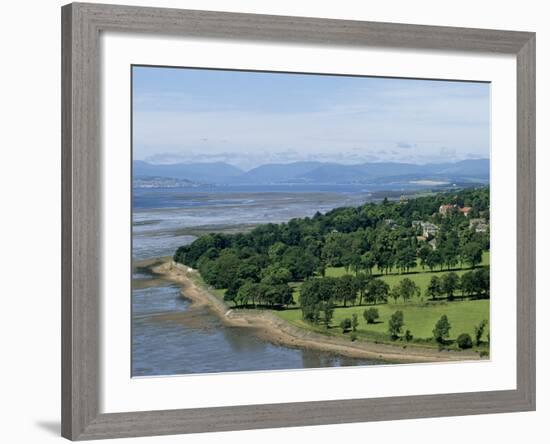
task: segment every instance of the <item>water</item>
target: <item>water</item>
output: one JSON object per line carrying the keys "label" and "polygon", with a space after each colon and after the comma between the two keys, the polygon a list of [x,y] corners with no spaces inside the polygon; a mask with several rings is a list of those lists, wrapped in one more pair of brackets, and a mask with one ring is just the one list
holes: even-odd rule
{"label": "water", "polygon": [[231,327],[224,326],[219,319],[205,308],[191,309],[189,301],[180,297],[178,287],[168,284],[164,286],[135,290],[133,296],[133,355],[132,376],[172,375],[181,374],[287,369],[332,367],[354,365],[368,365],[376,362],[360,359],[348,358],[325,352],[303,349],[296,349],[275,345],[257,338],[249,328]]}
{"label": "water", "polygon": [[317,210],[323,212],[339,206],[359,205],[368,199],[368,193],[359,191],[353,192],[299,192],[287,187],[278,192],[258,190],[254,187],[217,187],[201,189],[189,188],[155,189],[135,189],[133,199],[133,256],[135,260],[172,255],[178,246],[191,243],[197,237],[197,231],[238,230],[261,223],[272,222],[283,222],[295,217],[313,216]]}
{"label": "water", "polygon": [[[132,299],[132,375],[137,376],[170,375],[182,374],[329,367],[376,364],[380,362],[343,357],[331,353],[279,346],[258,338],[251,329],[223,326],[218,317],[205,308],[193,308],[188,301],[180,296],[179,287],[141,273],[135,273]],[[144,189],[134,189],[133,204],[133,260],[137,261],[154,257],[171,256],[178,246],[190,243],[201,233],[210,230],[239,231],[260,223],[287,221],[294,217],[313,216],[317,211],[324,212],[336,207],[359,205],[370,199],[371,189],[365,189],[364,184],[326,187],[289,186]]]}

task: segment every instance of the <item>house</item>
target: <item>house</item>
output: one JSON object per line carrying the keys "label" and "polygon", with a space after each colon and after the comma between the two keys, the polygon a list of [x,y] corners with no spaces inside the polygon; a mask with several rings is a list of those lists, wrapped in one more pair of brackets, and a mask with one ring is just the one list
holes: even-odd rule
{"label": "house", "polygon": [[483,233],[487,232],[488,228],[489,228],[488,224],[478,224],[475,229],[476,232],[478,233],[483,232]]}
{"label": "house", "polygon": [[466,217],[469,215],[472,209],[471,207],[458,207],[458,205],[444,204],[446,205],[441,205],[439,208],[439,213],[444,216],[447,216],[451,211],[455,210],[462,214]]}
{"label": "house", "polygon": [[468,216],[472,209],[471,207],[462,207],[461,209],[460,207],[458,211],[464,215],[466,217]]}
{"label": "house", "polygon": [[439,213],[444,216],[446,216],[448,212],[455,208],[457,206],[455,205],[445,204],[447,205],[441,205],[439,208]]}
{"label": "house", "polygon": [[485,218],[471,218],[469,222],[469,228],[472,228],[479,224],[485,224],[486,222]]}
{"label": "house", "polygon": [[415,227],[421,227],[422,231],[422,237],[426,238],[430,238],[435,237],[435,236],[439,230],[439,228],[434,224],[429,222],[421,221],[412,221],[412,226]]}
{"label": "house", "polygon": [[419,220],[413,220],[412,222],[412,226],[415,227],[421,227],[422,229],[422,237],[426,238],[435,237],[435,236],[439,230],[438,226],[430,222],[426,222]]}
{"label": "house", "polygon": [[435,237],[439,229],[435,224],[428,222],[422,222],[421,226],[422,228],[423,236],[427,238],[434,237]]}
{"label": "house", "polygon": [[486,224],[486,219],[482,218],[473,218],[475,219],[471,219],[469,225],[470,229],[474,228],[477,233],[483,232],[487,232],[487,231],[489,227],[487,223]]}

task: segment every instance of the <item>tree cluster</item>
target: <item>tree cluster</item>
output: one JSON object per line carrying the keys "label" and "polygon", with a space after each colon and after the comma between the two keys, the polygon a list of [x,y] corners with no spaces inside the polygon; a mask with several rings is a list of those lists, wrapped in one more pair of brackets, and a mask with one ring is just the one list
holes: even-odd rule
{"label": "tree cluster", "polygon": [[440,276],[433,275],[426,289],[425,295],[430,299],[434,300],[440,297],[445,297],[449,300],[453,300],[456,296],[456,292],[460,291],[462,297],[469,297],[488,298],[490,295],[490,272],[488,267],[483,267],[472,271],[468,271],[459,276],[454,272],[445,273]]}
{"label": "tree cluster", "polygon": [[[475,266],[481,262],[482,252],[489,248],[488,233],[478,233],[469,226],[469,218],[475,216],[489,217],[489,188],[479,188],[416,198],[405,202],[367,203],[356,208],[343,207],[332,210],[325,214],[317,213],[312,217],[298,218],[279,224],[263,224],[246,233],[228,234],[214,233],[203,235],[189,245],[179,247],[174,255],[174,260],[199,270],[205,282],[213,287],[227,289],[227,299],[240,305],[255,304],[285,306],[291,303],[288,297],[289,283],[307,280],[314,276],[324,276],[327,267],[343,267],[357,275],[356,285],[361,299],[365,296],[367,283],[376,266],[381,273],[410,271],[419,261],[424,268],[451,268],[460,262]],[[429,220],[441,227],[435,239],[437,248],[433,248],[419,238],[419,227],[412,223],[417,220]],[[452,215],[443,218],[438,212],[439,206],[445,203],[472,206],[472,216]],[[347,277],[341,284],[348,287],[339,291],[350,294],[351,279]],[[385,293],[379,280],[377,292]],[[335,295],[335,299],[341,299],[342,295]],[[277,287],[269,292],[268,287]]]}

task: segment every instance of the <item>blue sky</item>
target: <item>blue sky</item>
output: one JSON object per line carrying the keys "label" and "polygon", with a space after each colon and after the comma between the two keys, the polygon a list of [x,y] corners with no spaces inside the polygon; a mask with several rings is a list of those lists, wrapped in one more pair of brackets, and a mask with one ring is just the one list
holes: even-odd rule
{"label": "blue sky", "polygon": [[283,163],[305,160],[315,160],[350,164],[377,161],[395,161],[417,163],[430,163],[489,157],[490,137],[490,84],[481,83],[249,72],[173,68],[133,67],[133,158],[158,163],[224,161],[246,169],[267,163]]}

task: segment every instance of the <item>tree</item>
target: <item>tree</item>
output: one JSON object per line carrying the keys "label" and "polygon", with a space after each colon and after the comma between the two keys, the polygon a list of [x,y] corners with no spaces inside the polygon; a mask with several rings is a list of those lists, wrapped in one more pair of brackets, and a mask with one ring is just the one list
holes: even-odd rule
{"label": "tree", "polygon": [[398,285],[399,294],[403,299],[405,303],[410,299],[416,296],[417,298],[420,294],[420,288],[416,284],[416,283],[409,278],[403,278]]}
{"label": "tree", "polygon": [[482,267],[484,268],[479,268],[474,271],[474,279],[476,291],[478,295],[485,297],[489,297],[490,283],[490,273],[488,267]]}
{"label": "tree", "polygon": [[322,318],[326,328],[328,329],[333,318],[334,312],[334,306],[332,302],[333,301],[326,301],[322,306],[323,315]]}
{"label": "tree", "polygon": [[272,264],[274,265],[270,265],[263,270],[261,274],[262,275],[261,282],[267,285],[274,285],[285,284],[291,281],[292,276],[289,270],[276,264]]}
{"label": "tree", "polygon": [[349,331],[352,327],[352,322],[350,318],[344,318],[340,323],[340,328],[342,329],[342,333],[345,333]]}
{"label": "tree", "polygon": [[374,308],[370,308],[365,310],[364,309],[363,316],[365,320],[366,320],[367,324],[374,324],[379,317],[379,313],[378,309]]}
{"label": "tree", "polygon": [[416,252],[415,248],[406,242],[399,245],[397,251],[395,259],[396,264],[402,272],[408,272],[410,268],[416,267]]}
{"label": "tree", "polygon": [[262,283],[258,285],[259,290],[259,294],[263,297],[263,302],[271,306],[272,307],[276,305],[288,307],[288,305],[295,304],[292,294],[292,290],[289,285],[285,283],[274,285],[266,285]]}
{"label": "tree", "polygon": [[424,269],[426,265],[427,267],[428,265],[428,259],[432,251],[431,247],[424,242],[424,245],[419,249],[418,254],[418,255],[422,269]]}
{"label": "tree", "polygon": [[405,332],[405,340],[408,342],[412,341],[413,337],[413,336],[410,330],[408,328]]}
{"label": "tree", "polygon": [[322,303],[330,301],[330,304],[333,305],[334,284],[337,279],[328,277],[327,278],[311,279],[306,280],[301,286],[300,291],[300,303],[302,311],[302,316],[304,320],[311,321],[313,322],[314,316],[318,311],[320,313]]}
{"label": "tree", "polygon": [[429,283],[426,289],[426,296],[434,300],[441,294],[441,281],[439,277],[434,275],[431,278]]}
{"label": "tree", "polygon": [[364,273],[358,273],[355,278],[355,286],[356,288],[359,292],[359,305],[362,305],[363,300],[367,289],[368,283],[371,277]]}
{"label": "tree", "polygon": [[445,273],[441,279],[441,289],[444,294],[446,294],[449,300],[454,300],[454,291],[459,288],[459,280],[458,276],[455,272]]}
{"label": "tree", "polygon": [[362,266],[362,258],[360,254],[356,252],[353,253],[349,255],[349,263],[351,268],[352,268],[356,275],[357,275]]}
{"label": "tree", "polygon": [[201,258],[197,265],[202,276],[206,283],[219,289],[228,287],[238,274],[239,267],[241,266],[241,262],[235,252],[229,249],[223,250],[216,259]]}
{"label": "tree", "polygon": [[238,291],[240,287],[243,283],[244,282],[238,279],[234,279],[231,283],[226,290],[224,294],[224,301],[228,302],[232,302],[236,307],[238,300],[237,301]]}
{"label": "tree", "polygon": [[336,300],[343,302],[345,308],[348,302],[355,303],[357,295],[357,290],[354,277],[350,275],[344,275],[337,279],[335,283],[334,289],[334,293]]}
{"label": "tree", "polygon": [[253,305],[255,305],[258,292],[258,284],[254,283],[250,281],[245,281],[238,291],[237,296],[237,300],[239,301],[240,305],[245,306],[249,304],[247,303],[251,300]]}
{"label": "tree", "polygon": [[351,328],[354,333],[356,331],[359,324],[358,317],[356,313],[354,313],[352,314],[351,323]]}
{"label": "tree", "polygon": [[425,262],[428,267],[432,272],[434,268],[438,266],[442,266],[443,262],[442,253],[438,250],[432,250],[427,257]]}
{"label": "tree", "polygon": [[479,243],[475,242],[469,242],[464,245],[461,252],[461,256],[462,260],[473,268],[482,262],[482,255],[483,251],[482,247]]}
{"label": "tree", "polygon": [[445,343],[445,338],[449,337],[449,332],[451,328],[451,324],[450,324],[446,315],[443,315],[437,322],[432,332],[434,338],[438,343],[443,344]]}
{"label": "tree", "polygon": [[472,339],[470,335],[466,333],[463,333],[458,336],[457,340],[457,344],[459,348],[463,350],[472,348],[473,344]]}
{"label": "tree", "polygon": [[379,301],[386,302],[388,297],[389,289],[389,285],[385,282],[380,279],[372,279],[369,283],[367,287],[367,300],[374,303],[376,305]]}
{"label": "tree", "polygon": [[310,305],[302,306],[302,318],[306,321],[308,321],[312,323],[317,324],[319,323],[321,317],[321,313],[320,304],[314,304]]}
{"label": "tree", "polygon": [[404,316],[402,311],[395,311],[390,318],[388,325],[388,329],[390,336],[392,340],[396,340],[401,333],[404,325]]}
{"label": "tree", "polygon": [[477,290],[476,285],[474,273],[472,271],[468,271],[463,274],[460,278],[460,286],[463,296],[471,297],[474,293],[475,294]]}
{"label": "tree", "polygon": [[474,327],[474,331],[476,343],[476,346],[479,346],[481,343],[481,339],[484,333],[485,329],[488,324],[487,320],[483,319],[479,324]]}
{"label": "tree", "polygon": [[458,264],[459,252],[459,247],[460,241],[456,230],[447,228],[440,233],[441,237],[441,244],[440,248],[442,256],[443,262],[448,268],[449,270]]}
{"label": "tree", "polygon": [[376,264],[376,259],[373,253],[369,251],[364,254],[363,253],[362,259],[363,265],[368,275],[372,275],[372,270]]}
{"label": "tree", "polygon": [[281,261],[282,267],[288,269],[291,274],[293,280],[302,280],[313,275],[317,267],[317,259],[310,253],[305,252],[303,249],[297,246],[291,246],[283,254]]}
{"label": "tree", "polygon": [[391,288],[390,295],[394,300],[394,303],[397,303],[398,299],[401,297],[401,293],[399,284],[396,284]]}

